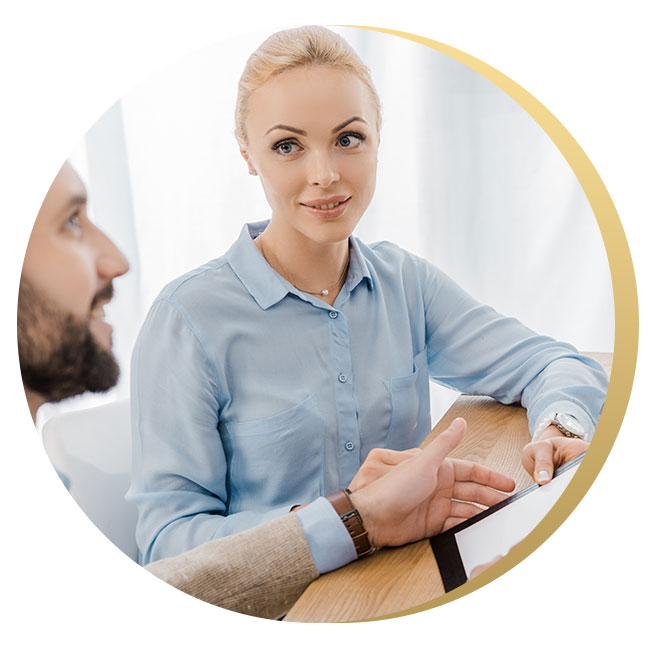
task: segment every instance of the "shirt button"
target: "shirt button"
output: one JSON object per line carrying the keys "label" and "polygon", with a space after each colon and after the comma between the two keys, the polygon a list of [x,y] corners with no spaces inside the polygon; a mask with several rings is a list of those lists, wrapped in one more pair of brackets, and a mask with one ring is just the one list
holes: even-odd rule
{"label": "shirt button", "polygon": [[347,451],[351,451],[354,450],[355,446],[353,442],[351,441],[347,441],[345,444],[345,448]]}
{"label": "shirt button", "polygon": [[339,382],[344,383],[347,381],[347,376],[344,374],[339,374],[338,378]]}
{"label": "shirt button", "polygon": [[329,317],[332,319],[336,319],[338,316],[338,312],[332,311],[329,312]]}

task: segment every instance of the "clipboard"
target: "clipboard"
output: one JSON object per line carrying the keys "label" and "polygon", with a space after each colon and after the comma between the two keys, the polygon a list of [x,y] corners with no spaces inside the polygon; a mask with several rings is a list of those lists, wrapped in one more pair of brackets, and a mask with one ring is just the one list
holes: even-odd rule
{"label": "clipboard", "polygon": [[583,453],[555,470],[553,478],[548,484],[541,486],[534,484],[520,491],[460,524],[428,540],[435,556],[446,593],[467,582],[468,577],[476,566],[489,562],[499,555],[506,555],[512,546],[526,537],[550,510],[564,491],[573,476],[586,452]]}

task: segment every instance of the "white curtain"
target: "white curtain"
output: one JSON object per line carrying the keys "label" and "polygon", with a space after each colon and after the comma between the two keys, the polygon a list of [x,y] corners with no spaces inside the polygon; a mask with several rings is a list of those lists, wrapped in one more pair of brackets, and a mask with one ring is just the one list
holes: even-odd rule
{"label": "white curtain", "polygon": [[[523,109],[492,83],[448,56],[398,37],[351,28],[337,28],[369,66],[384,107],[376,194],[356,233],[365,241],[390,240],[438,265],[471,293],[506,315],[513,315],[537,331],[570,342],[585,351],[613,351],[614,330],[613,294],[605,250],[596,222],[580,184],[551,140]],[[118,388],[102,400],[128,395],[129,354],[142,319],[159,290],[174,277],[227,251],[245,222],[265,218],[270,214],[257,178],[248,175],[233,135],[236,84],[247,57],[268,34],[255,34],[209,47],[154,75],[128,94],[98,121],[75,156],[88,182],[93,213],[131,260],[130,276],[116,281],[117,297],[107,314],[116,328],[116,350],[123,372]],[[447,389],[432,387],[434,421],[443,414],[453,395]]]}

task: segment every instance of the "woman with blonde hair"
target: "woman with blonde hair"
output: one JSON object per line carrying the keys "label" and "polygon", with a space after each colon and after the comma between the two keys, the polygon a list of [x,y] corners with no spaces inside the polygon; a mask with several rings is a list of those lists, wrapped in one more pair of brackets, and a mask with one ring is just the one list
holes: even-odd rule
{"label": "woman with blonde hair", "polygon": [[[504,403],[520,402],[527,408],[535,461],[531,471],[540,484],[549,481],[555,467],[585,449],[600,414],[607,387],[605,371],[570,345],[545,337],[475,301],[436,267],[388,242],[367,245],[351,234],[374,196],[381,123],[380,101],[366,66],[343,38],[322,27],[304,27],[274,34],[249,58],[240,81],[236,112],[236,137],[250,174],[259,178],[271,211],[271,220],[247,224],[227,254],[171,282],[155,301],[140,334],[133,356],[132,406],[134,437],[134,464],[131,497],[139,507],[138,541],[144,562],[175,555],[208,540],[243,530],[342,488],[357,489],[413,454],[430,430],[429,379],[466,393],[489,395]],[[328,542],[310,551],[320,558],[327,556]],[[307,533],[315,523],[307,518],[302,523]]]}

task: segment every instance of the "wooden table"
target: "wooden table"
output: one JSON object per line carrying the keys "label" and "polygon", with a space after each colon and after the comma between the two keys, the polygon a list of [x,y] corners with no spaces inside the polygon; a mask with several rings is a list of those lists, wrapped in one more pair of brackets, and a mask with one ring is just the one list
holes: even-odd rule
{"label": "wooden table", "polygon": [[[286,621],[317,622],[337,622],[361,620],[395,613],[432,600],[446,593],[428,539],[402,547],[381,549],[374,554],[321,577],[312,583],[285,617]],[[520,490],[534,482],[521,465],[521,450],[530,440],[525,410],[521,406],[503,405],[490,398],[461,395],[424,441],[422,447],[448,427],[455,417],[462,416],[468,421],[468,431],[464,439],[451,456],[478,462],[512,477],[516,482],[516,491]],[[612,355],[604,353],[585,353],[601,363],[607,372],[611,372]]]}

